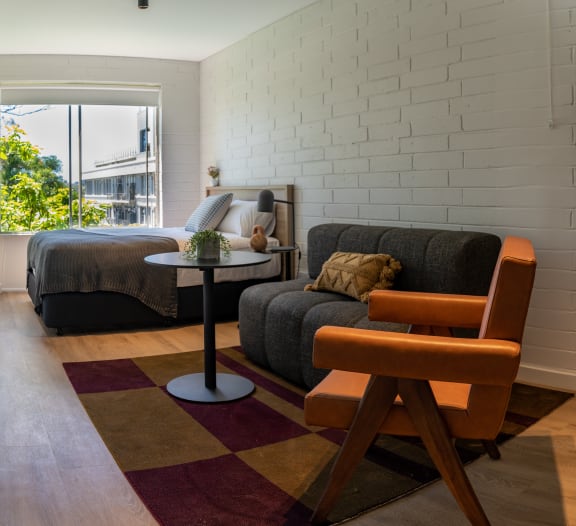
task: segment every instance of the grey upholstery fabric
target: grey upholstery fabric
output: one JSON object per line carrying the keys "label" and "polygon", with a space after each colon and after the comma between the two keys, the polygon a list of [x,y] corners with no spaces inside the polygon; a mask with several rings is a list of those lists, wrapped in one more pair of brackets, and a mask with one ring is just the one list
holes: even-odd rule
{"label": "grey upholstery fabric", "polygon": [[422,229],[394,228],[340,224],[325,224],[310,229],[308,236],[308,277],[290,281],[258,285],[246,289],[240,297],[239,310],[240,342],[248,357],[255,362],[272,370],[293,383],[312,389],[328,372],[312,367],[313,338],[317,329],[324,325],[332,325],[396,331],[406,331],[407,326],[367,320],[367,304],[336,293],[304,291],[304,285],[312,282],[319,274],[323,264],[335,251],[390,254],[401,262],[403,269],[396,279],[394,289],[405,290],[483,295],[487,293],[501,243],[497,236],[486,233]]}
{"label": "grey upholstery fabric", "polygon": [[280,296],[292,291],[303,291],[304,285],[311,282],[311,280],[303,278],[294,280],[272,283],[266,283],[259,287],[254,286],[248,288],[241,294],[239,302],[239,317],[242,321],[239,326],[246,328],[243,332],[243,346],[250,349],[250,358],[257,363],[269,368],[266,341],[265,335],[270,331],[265,329],[267,322],[268,306],[275,297]]}
{"label": "grey upholstery fabric", "polygon": [[[487,291],[500,244],[498,236],[483,233],[426,229],[391,228],[372,226],[328,224],[317,226],[310,230],[308,242],[308,265],[310,277],[314,279],[319,275],[323,264],[334,251],[373,253],[387,253],[400,260],[403,270],[395,280],[395,288],[401,290],[474,294],[483,294]],[[478,278],[473,279],[477,270]]]}

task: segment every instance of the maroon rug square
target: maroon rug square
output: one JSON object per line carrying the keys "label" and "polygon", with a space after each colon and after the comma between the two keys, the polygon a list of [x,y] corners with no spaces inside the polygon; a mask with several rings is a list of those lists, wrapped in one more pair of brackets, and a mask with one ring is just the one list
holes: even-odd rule
{"label": "maroon rug square", "polygon": [[176,400],[179,405],[232,451],[236,452],[283,441],[309,433],[308,430],[258,400],[254,398],[245,398],[230,404],[199,404]]}
{"label": "maroon rug square", "polygon": [[118,359],[117,360],[68,363],[64,363],[63,366],[75,390],[79,394],[94,393],[112,391],[150,387],[156,386],[136,365],[131,359]]}
{"label": "maroon rug square", "polygon": [[[218,361],[238,374],[251,380],[258,386],[263,388],[299,408],[304,409],[304,400],[303,396],[279,384],[278,382],[265,377],[254,370],[242,364],[221,352],[217,352],[217,359]],[[238,353],[243,355],[242,350],[238,348]]]}
{"label": "maroon rug square", "polygon": [[163,468],[139,471],[126,472],[126,476],[134,488],[160,523],[175,526],[207,525],[214,526],[266,526],[275,525],[293,526],[307,524],[312,511],[281,490],[248,466],[234,455],[225,455],[212,459]]}

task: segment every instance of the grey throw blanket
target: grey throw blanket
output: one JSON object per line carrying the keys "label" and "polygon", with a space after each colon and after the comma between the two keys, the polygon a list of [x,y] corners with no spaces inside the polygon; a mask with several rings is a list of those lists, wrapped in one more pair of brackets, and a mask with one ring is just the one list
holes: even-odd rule
{"label": "grey throw blanket", "polygon": [[163,316],[177,317],[177,278],[176,269],[150,265],[144,262],[144,257],[151,254],[178,251],[178,244],[174,239],[162,236],[159,229],[143,229],[129,228],[91,231],[74,229],[57,231],[38,232],[30,240],[28,245],[27,264],[34,274],[37,288],[35,296],[40,303],[43,295],[66,292],[83,292],[106,291],[123,293],[134,297]]}

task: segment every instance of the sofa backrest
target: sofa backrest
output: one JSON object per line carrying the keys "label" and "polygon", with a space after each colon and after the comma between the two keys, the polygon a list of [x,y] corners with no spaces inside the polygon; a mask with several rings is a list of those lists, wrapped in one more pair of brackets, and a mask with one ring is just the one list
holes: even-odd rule
{"label": "sofa backrest", "polygon": [[311,228],[308,233],[308,269],[310,278],[314,279],[319,275],[323,263],[336,251],[368,253],[384,253],[389,254],[401,262],[403,270],[395,279],[394,289],[402,290],[453,293],[458,294],[487,295],[491,278],[501,245],[500,237],[492,234],[477,232],[403,228],[341,224],[323,224]]}

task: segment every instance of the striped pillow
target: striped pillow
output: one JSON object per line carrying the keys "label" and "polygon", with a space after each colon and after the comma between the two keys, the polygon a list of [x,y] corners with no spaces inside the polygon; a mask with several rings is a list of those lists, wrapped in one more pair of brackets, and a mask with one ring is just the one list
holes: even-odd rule
{"label": "striped pillow", "polygon": [[188,219],[185,226],[185,230],[195,232],[216,228],[226,214],[232,201],[233,193],[225,193],[225,194],[209,196],[205,198]]}

